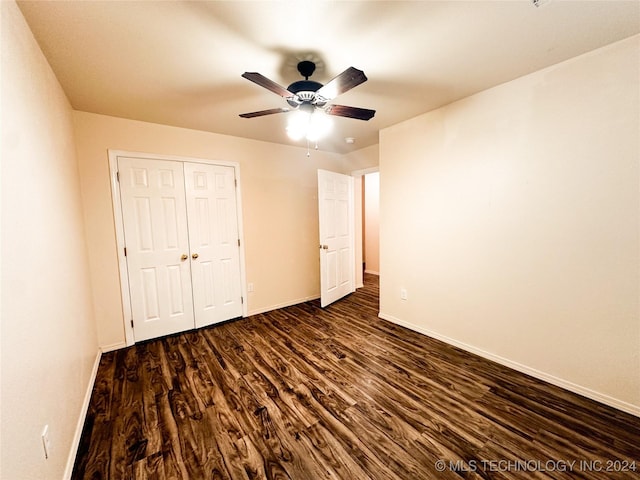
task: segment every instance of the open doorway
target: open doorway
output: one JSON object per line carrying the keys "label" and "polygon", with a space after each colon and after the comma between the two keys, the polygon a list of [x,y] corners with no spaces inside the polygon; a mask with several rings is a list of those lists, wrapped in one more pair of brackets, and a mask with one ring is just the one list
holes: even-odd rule
{"label": "open doorway", "polygon": [[356,288],[363,287],[364,272],[379,276],[379,202],[380,178],[378,169],[376,167],[352,173],[355,178],[354,184],[355,206],[355,230]]}
{"label": "open doorway", "polygon": [[380,177],[379,172],[373,172],[363,175],[363,269],[365,273],[379,275],[379,203]]}

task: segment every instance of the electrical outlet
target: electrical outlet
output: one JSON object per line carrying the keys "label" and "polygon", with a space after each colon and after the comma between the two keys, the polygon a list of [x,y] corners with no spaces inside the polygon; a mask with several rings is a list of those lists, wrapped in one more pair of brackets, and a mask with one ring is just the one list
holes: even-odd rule
{"label": "electrical outlet", "polygon": [[401,300],[407,300],[408,296],[407,290],[405,288],[401,288],[400,291],[400,296]]}
{"label": "electrical outlet", "polygon": [[247,287],[247,291],[249,292],[253,292],[254,290],[254,284],[252,283],[248,283]]}
{"label": "electrical outlet", "polygon": [[41,437],[43,446],[45,459],[48,459],[50,454],[51,447],[49,435],[49,430],[48,425],[45,425],[43,429]]}

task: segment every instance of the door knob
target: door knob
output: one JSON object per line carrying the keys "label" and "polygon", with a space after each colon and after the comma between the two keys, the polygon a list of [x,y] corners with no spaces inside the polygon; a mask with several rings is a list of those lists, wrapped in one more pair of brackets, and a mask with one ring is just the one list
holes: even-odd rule
{"label": "door knob", "polygon": [[188,259],[188,255],[184,254],[181,257],[181,261],[184,261]]}
{"label": "door knob", "polygon": [[193,259],[196,259],[200,256],[196,253],[193,253],[192,256]]}
{"label": "door knob", "polygon": [[324,244],[320,246],[322,247],[321,248],[325,250],[328,250],[329,246],[325,244]]}

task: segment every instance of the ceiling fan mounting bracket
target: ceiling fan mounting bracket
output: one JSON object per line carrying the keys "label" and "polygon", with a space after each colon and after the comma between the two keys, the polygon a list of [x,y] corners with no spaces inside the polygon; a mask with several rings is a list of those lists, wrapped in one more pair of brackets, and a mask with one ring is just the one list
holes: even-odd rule
{"label": "ceiling fan mounting bracket", "polygon": [[297,65],[297,69],[300,74],[307,80],[312,75],[316,68],[316,64],[314,62],[307,60],[302,60]]}

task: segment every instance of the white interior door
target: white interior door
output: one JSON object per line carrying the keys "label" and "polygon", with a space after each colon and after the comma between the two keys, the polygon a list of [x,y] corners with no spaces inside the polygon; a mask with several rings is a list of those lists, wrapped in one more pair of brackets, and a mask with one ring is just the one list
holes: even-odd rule
{"label": "white interior door", "polygon": [[118,157],[118,164],[122,210],[126,245],[126,253],[135,341],[140,341],[193,328],[194,322],[189,252],[183,166],[180,162]]}
{"label": "white interior door", "polygon": [[195,326],[200,327],[242,316],[240,264],[240,250],[237,219],[237,211],[235,185],[235,171],[233,167],[196,163],[184,163],[185,176],[192,278],[193,282],[193,298],[195,317]]}
{"label": "white interior door", "polygon": [[323,170],[318,170],[319,233],[320,237],[321,304],[323,307],[341,298],[355,290],[354,281],[355,274],[354,253],[354,216],[353,177]]}

